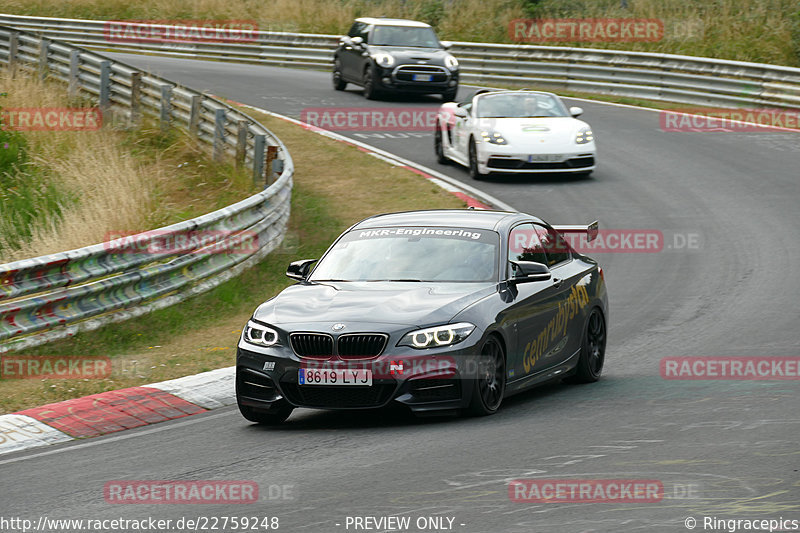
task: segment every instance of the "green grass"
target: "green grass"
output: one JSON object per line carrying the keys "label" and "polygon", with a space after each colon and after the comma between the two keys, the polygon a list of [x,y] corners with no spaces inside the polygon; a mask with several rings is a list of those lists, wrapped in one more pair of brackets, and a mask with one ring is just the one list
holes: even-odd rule
{"label": "green grass", "polygon": [[[34,230],[38,227],[52,223],[56,223],[61,219],[64,206],[77,203],[77,198],[53,179],[51,175],[31,161],[27,140],[20,132],[4,130],[0,127],[0,232],[3,236],[2,241],[10,248],[17,248],[32,237]],[[0,255],[4,251],[0,243]]]}

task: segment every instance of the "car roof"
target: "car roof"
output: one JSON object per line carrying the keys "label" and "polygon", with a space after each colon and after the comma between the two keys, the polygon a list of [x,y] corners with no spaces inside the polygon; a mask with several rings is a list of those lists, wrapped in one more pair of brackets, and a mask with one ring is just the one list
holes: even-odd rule
{"label": "car roof", "polygon": [[438,210],[426,210],[391,213],[376,215],[366,219],[354,225],[351,229],[357,229],[400,226],[414,226],[459,227],[494,230],[518,220],[524,219],[542,223],[541,219],[522,213],[511,211],[504,211],[469,209],[442,209]]}
{"label": "car roof", "polygon": [[387,18],[365,17],[354,19],[358,22],[362,22],[367,24],[382,25],[398,26],[421,27],[430,27],[430,25],[423,22],[406,19]]}

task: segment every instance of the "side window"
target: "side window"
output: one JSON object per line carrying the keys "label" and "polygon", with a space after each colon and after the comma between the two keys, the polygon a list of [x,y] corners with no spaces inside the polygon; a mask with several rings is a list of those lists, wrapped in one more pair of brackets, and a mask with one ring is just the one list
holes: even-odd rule
{"label": "side window", "polygon": [[349,31],[347,35],[351,37],[361,36],[366,44],[368,40],[369,25],[363,22],[354,22]]}
{"label": "side window", "polygon": [[509,234],[508,247],[508,261],[528,261],[548,264],[548,259],[539,237],[537,230],[531,223],[516,225]]}
{"label": "side window", "polygon": [[347,35],[350,37],[354,37],[359,35],[361,30],[365,24],[360,22],[354,22],[354,23],[351,27]]}
{"label": "side window", "polygon": [[568,261],[571,257],[570,249],[566,242],[560,234],[554,230],[542,226],[536,225],[536,229],[542,246],[547,257],[546,264],[551,268],[556,265],[565,261]]}
{"label": "side window", "polygon": [[362,37],[365,44],[367,44],[370,42],[369,37],[370,32],[373,28],[373,26],[365,24],[364,24],[359,34],[358,35]]}

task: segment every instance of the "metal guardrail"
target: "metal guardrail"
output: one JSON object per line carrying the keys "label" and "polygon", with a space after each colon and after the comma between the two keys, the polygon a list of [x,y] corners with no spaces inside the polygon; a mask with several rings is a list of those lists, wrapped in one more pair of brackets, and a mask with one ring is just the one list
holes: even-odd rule
{"label": "metal guardrail", "polygon": [[[783,108],[800,107],[800,68],[669,54],[565,47],[454,42],[452,50],[461,63],[461,79],[468,82],[522,85],[554,90],[596,93],[715,107],[757,106]],[[113,42],[107,36],[110,22],[105,21],[0,15],[0,23],[38,32],[47,37],[60,39],[88,47],[126,52],[148,53],[167,56],[258,63],[269,65],[326,68],[331,64],[333,50],[341,36],[294,33],[257,32],[255,42]]]}
{"label": "metal guardrail", "polygon": [[[0,265],[0,351],[25,348],[167,306],[222,283],[258,261],[281,243],[288,223],[294,165],[283,143],[261,124],[229,104],[79,47],[18,29],[0,26],[0,63],[13,71],[20,69],[64,81],[72,94],[82,91],[95,96],[104,112],[135,122],[142,113],[154,116],[165,126],[173,125],[185,129],[212,147],[217,159],[228,153],[252,170],[254,179],[261,183],[272,182],[264,191],[212,213],[128,238],[126,243],[113,241],[83,248]],[[166,241],[177,243],[194,237],[194,247],[162,247]],[[198,240],[198,232],[218,237],[215,242]]]}

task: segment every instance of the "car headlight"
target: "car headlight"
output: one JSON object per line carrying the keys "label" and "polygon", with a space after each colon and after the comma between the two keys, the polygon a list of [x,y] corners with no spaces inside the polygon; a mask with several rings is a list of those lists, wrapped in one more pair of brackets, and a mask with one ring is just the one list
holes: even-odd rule
{"label": "car headlight", "polygon": [[476,327],[472,324],[464,322],[463,323],[449,324],[417,330],[410,332],[403,337],[398,344],[398,346],[408,346],[417,349],[424,349],[428,348],[448,346],[456,344],[467,338]]}
{"label": "car headlight", "polygon": [[588,127],[582,127],[578,132],[576,136],[576,144],[586,144],[593,141],[593,135],[592,130]]}
{"label": "car headlight", "polygon": [[459,68],[459,64],[457,60],[454,56],[450,55],[449,55],[445,57],[445,66],[452,70],[456,70]]}
{"label": "car headlight", "polygon": [[395,62],[394,58],[391,54],[385,53],[377,53],[372,56],[373,60],[381,67],[388,67],[392,66]]}
{"label": "car headlight", "polygon": [[260,346],[272,346],[278,343],[278,335],[276,331],[269,327],[250,320],[244,328],[243,336],[245,341],[252,344]]}
{"label": "car headlight", "polygon": [[481,135],[484,141],[494,144],[499,145],[505,145],[509,143],[504,139],[500,133],[491,131],[482,131]]}

